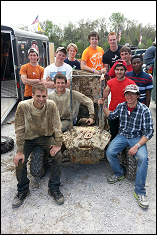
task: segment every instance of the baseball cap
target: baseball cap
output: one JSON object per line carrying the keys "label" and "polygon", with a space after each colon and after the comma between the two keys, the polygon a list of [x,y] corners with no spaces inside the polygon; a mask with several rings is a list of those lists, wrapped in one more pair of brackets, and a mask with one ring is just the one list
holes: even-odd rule
{"label": "baseball cap", "polygon": [[126,69],[127,71],[127,63],[123,60],[120,59],[116,61],[114,65],[115,66],[114,69],[118,66],[116,65],[123,65]]}
{"label": "baseball cap", "polygon": [[131,84],[129,86],[128,84],[125,88],[124,95],[126,92],[130,92],[128,91],[135,93],[139,92],[139,87],[137,85]]}
{"label": "baseball cap", "polygon": [[32,48],[31,48],[28,50],[28,54],[32,52],[34,52],[38,55],[39,54],[37,50],[38,49]]}
{"label": "baseball cap", "polygon": [[56,53],[59,51],[63,51],[66,55],[66,49],[63,47],[58,47],[56,51]]}

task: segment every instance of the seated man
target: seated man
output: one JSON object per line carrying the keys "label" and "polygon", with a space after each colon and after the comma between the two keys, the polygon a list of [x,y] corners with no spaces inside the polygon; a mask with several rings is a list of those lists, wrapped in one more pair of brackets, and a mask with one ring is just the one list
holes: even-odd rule
{"label": "seated man", "polygon": [[[62,132],[65,132],[70,126],[70,111],[71,113],[70,104],[70,90],[65,88],[66,87],[67,79],[65,75],[60,73],[59,73],[54,76],[54,81],[56,88],[57,89],[48,95],[48,99],[53,100],[58,108],[62,125]],[[90,125],[94,123],[94,105],[91,99],[79,92],[74,90],[72,91],[73,111],[73,124],[75,125],[77,120],[77,116],[79,111],[79,107],[81,103],[87,106],[88,108],[89,113],[89,117],[86,122]]]}
{"label": "seated man", "polygon": [[12,203],[12,208],[17,208],[22,205],[24,200],[30,192],[29,187],[29,183],[30,181],[27,175],[27,164],[30,154],[36,146],[39,146],[45,150],[50,155],[50,159],[49,163],[51,167],[50,168],[50,176],[48,184],[48,194],[52,196],[57,204],[64,204],[64,197],[59,188],[60,183],[62,160],[61,148],[62,144],[62,139],[61,124],[58,110],[55,103],[53,101],[47,100],[47,89],[42,83],[38,83],[33,86],[32,91],[32,99],[22,101],[18,104],[17,109],[15,115],[15,128],[16,138],[17,152],[13,159],[13,161],[16,167],[16,177],[18,182],[17,187],[17,193]]}
{"label": "seated man", "polygon": [[[129,154],[134,156],[138,163],[136,174],[135,186],[134,195],[136,199],[138,199],[139,206],[144,209],[148,209],[148,202],[146,198],[146,192],[145,185],[147,173],[148,165],[148,156],[146,142],[152,138],[154,130],[153,129],[153,121],[151,113],[148,107],[137,100],[140,97],[139,88],[137,85],[130,84],[125,87],[124,94],[126,101],[122,103],[119,103],[113,112],[112,112],[104,106],[103,110],[108,119],[112,119],[119,118],[120,125],[119,126],[119,131],[115,138],[111,142],[108,147],[106,152],[106,156],[109,162],[114,173],[113,175],[108,177],[108,183],[112,184],[124,178],[124,171],[119,162],[117,155],[119,153],[129,144],[130,149],[128,153]],[[104,98],[99,99],[99,104],[104,104]]]}

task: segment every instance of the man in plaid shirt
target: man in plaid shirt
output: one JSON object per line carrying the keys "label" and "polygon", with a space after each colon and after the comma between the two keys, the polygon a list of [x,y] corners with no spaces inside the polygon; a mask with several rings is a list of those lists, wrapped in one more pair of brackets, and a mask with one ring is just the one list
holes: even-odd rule
{"label": "man in plaid shirt", "polygon": [[[117,105],[116,109],[112,112],[104,106],[103,110],[108,119],[112,119],[119,118],[120,125],[119,127],[119,131],[115,138],[111,142],[108,147],[106,152],[106,156],[109,162],[114,173],[113,175],[108,177],[108,183],[114,183],[120,180],[124,179],[124,172],[121,166],[117,157],[117,154],[121,152],[125,148],[129,145],[130,149],[128,153],[130,155],[134,155],[138,163],[136,175],[134,195],[138,200],[139,204],[142,208],[147,209],[148,207],[148,202],[146,198],[146,192],[145,185],[147,173],[148,165],[148,156],[146,142],[152,138],[154,130],[153,129],[153,122],[151,112],[147,106],[138,101],[140,95],[139,91],[139,87],[136,85],[130,84],[132,85],[127,85],[125,89],[124,94],[126,101]],[[104,98],[100,98],[98,104],[104,104]]]}

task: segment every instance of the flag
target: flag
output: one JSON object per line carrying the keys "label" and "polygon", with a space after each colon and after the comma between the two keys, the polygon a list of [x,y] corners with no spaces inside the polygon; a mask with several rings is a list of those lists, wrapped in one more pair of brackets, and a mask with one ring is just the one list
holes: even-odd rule
{"label": "flag", "polygon": [[31,25],[39,22],[39,20],[38,16],[37,16]]}
{"label": "flag", "polygon": [[38,31],[46,32],[43,30],[42,30],[39,24],[39,21],[38,24]]}
{"label": "flag", "polygon": [[141,44],[142,36],[142,28],[140,34],[139,44]]}
{"label": "flag", "polygon": [[119,36],[119,43],[121,40],[121,29],[120,27]]}

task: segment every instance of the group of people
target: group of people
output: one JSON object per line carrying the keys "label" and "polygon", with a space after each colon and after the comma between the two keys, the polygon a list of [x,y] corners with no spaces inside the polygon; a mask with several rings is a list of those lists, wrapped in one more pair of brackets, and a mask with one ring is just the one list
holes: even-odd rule
{"label": "group of people", "polygon": [[[88,37],[90,46],[83,51],[81,62],[75,59],[77,51],[77,47],[73,42],[68,45],[67,50],[63,47],[58,47],[55,53],[55,62],[44,69],[38,63],[39,55],[36,49],[30,48],[28,52],[29,63],[22,66],[20,71],[21,79],[25,86],[24,100],[18,104],[15,116],[15,127],[17,152],[13,159],[16,168],[17,186],[17,193],[12,203],[13,209],[21,206],[24,200],[30,192],[29,187],[29,180],[27,176],[27,163],[30,154],[37,145],[42,147],[51,157],[50,166],[50,176],[48,186],[48,192],[54,199],[56,203],[60,205],[64,203],[64,197],[59,188],[60,183],[62,160],[62,154],[61,150],[62,142],[62,133],[66,131],[70,126],[70,89],[70,80],[73,68],[86,70],[94,74],[103,74],[110,77],[103,92],[103,97],[98,100],[98,105],[103,105],[106,98],[111,92],[111,101],[108,109],[105,105],[103,110],[109,122],[110,130],[112,137],[106,152],[106,156],[114,173],[113,175],[108,177],[108,183],[114,183],[124,178],[124,172],[118,161],[117,154],[121,152],[128,144],[130,148],[129,154],[134,156],[137,160],[138,164],[136,175],[135,188],[134,194],[142,208],[148,208],[148,202],[146,198],[145,182],[147,174],[148,162],[148,156],[146,143],[153,135],[153,121],[149,108],[151,91],[153,88],[152,76],[144,73],[142,69],[142,60],[140,56],[131,57],[131,52],[129,47],[117,45],[118,39],[115,32],[109,33],[108,40],[110,47],[105,53],[101,47],[97,46],[100,38],[98,32],[91,32]],[[79,92],[72,90],[73,102],[73,124],[76,124],[77,117],[80,104],[86,105],[89,112],[89,116],[87,120],[88,125],[94,124],[94,105],[92,100]],[[105,75],[99,81],[105,80]]]}

